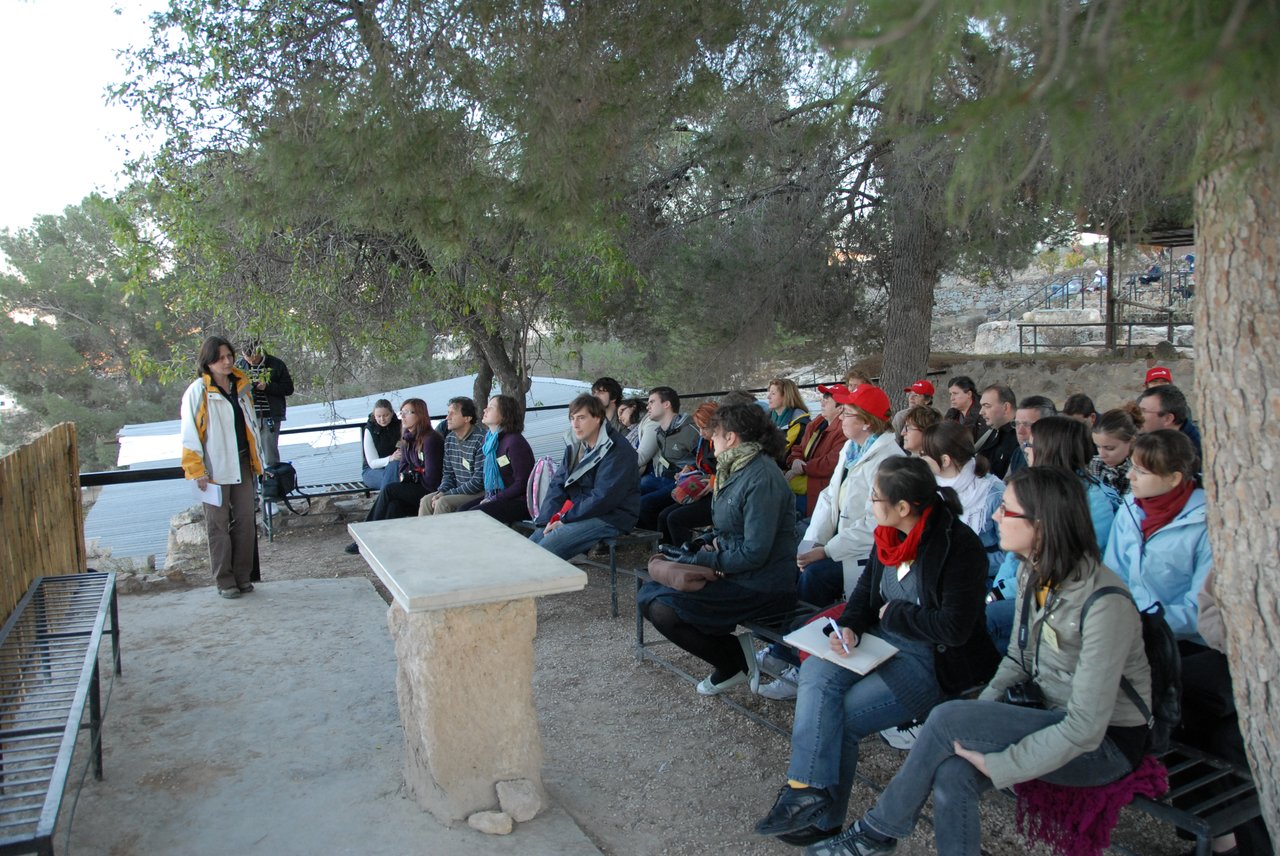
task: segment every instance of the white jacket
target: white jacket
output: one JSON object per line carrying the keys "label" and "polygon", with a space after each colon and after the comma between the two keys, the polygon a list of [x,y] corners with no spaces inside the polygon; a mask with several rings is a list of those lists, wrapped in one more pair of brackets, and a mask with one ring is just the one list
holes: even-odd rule
{"label": "white jacket", "polygon": [[[875,524],[870,497],[876,473],[885,459],[906,454],[897,443],[893,434],[887,432],[878,436],[871,446],[850,469],[843,463],[852,441],[846,441],[830,483],[819,494],[803,541],[823,546],[828,557],[843,564],[845,595],[849,596],[861,573],[861,563],[865,563],[872,549]],[[838,503],[841,487],[848,480],[848,485],[842,503]]]}
{"label": "white jacket", "polygon": [[[233,408],[207,373],[191,384],[183,395],[180,412],[182,455],[181,463],[187,479],[195,480],[203,476],[218,484],[239,484],[240,469]],[[251,470],[255,476],[263,473],[262,456],[259,444],[259,428],[252,401],[251,383],[239,369],[232,369],[231,374],[248,433]]]}

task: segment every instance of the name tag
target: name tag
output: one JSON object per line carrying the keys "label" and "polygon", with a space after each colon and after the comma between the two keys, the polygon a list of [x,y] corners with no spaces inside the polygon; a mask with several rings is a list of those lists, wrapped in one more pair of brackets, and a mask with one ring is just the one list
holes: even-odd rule
{"label": "name tag", "polygon": [[472,467],[471,463],[469,459],[464,458],[461,462],[464,468],[469,471]]}
{"label": "name tag", "polygon": [[499,466],[508,466],[510,463],[508,456],[504,455],[497,458],[497,462]]}
{"label": "name tag", "polygon": [[904,562],[897,567],[897,577],[900,582],[911,572],[911,564],[908,562]]}

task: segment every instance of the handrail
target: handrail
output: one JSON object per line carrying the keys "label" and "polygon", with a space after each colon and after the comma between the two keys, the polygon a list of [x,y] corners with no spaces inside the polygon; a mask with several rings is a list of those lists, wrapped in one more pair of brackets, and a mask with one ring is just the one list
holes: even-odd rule
{"label": "handrail", "polygon": [[[1133,347],[1132,333],[1134,327],[1165,327],[1168,332],[1168,341],[1172,343],[1174,325],[1171,311],[1169,320],[1165,322],[1150,322],[1132,321],[1075,323],[1057,322],[1017,322],[1019,334],[1019,354],[1027,353],[1027,345],[1023,331],[1030,328],[1033,332],[1033,340],[1030,345],[1032,355],[1038,354],[1041,347],[1051,350],[1063,347],[1075,347],[1071,345],[1042,345],[1034,334],[1038,328],[1052,328],[1111,327],[1128,329],[1128,338],[1123,348],[1130,351]],[[1117,343],[1116,348],[1123,347]]]}

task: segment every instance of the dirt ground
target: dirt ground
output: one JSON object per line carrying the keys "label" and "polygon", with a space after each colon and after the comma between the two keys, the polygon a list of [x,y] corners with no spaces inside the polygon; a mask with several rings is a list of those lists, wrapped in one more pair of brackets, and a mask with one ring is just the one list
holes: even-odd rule
{"label": "dirt ground", "polygon": [[[691,684],[650,662],[638,663],[634,655],[634,583],[624,576],[620,618],[609,618],[608,574],[592,570],[585,591],[540,599],[534,690],[544,738],[546,784],[554,800],[569,812],[604,853],[619,856],[662,854],[774,854],[801,852],[775,840],[754,836],[752,826],[769,808],[784,778],[789,752],[788,741],[716,699],[699,697]],[[261,544],[263,577],[267,586],[272,580],[358,576],[374,578],[362,558],[341,551],[349,539],[343,525],[288,530]],[[1135,812],[1125,812],[1113,838],[1133,852],[1153,856],[1174,856],[1190,849],[1169,828]],[[984,850],[991,854],[1031,853],[1015,828],[1012,800],[992,795],[983,807]],[[864,742],[860,772],[883,786],[906,756],[874,739]],[[789,726],[793,704],[755,697],[741,687],[731,692],[735,700]],[[931,826],[924,822],[897,851],[905,856],[935,853]],[[857,817],[874,802],[875,792],[859,784],[851,799],[850,820]],[[707,668],[691,658],[682,658],[685,669],[700,678]]]}

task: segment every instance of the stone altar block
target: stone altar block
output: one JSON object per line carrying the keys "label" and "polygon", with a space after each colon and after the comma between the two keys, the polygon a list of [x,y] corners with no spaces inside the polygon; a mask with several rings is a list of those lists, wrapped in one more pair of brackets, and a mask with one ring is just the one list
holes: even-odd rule
{"label": "stone altar block", "polygon": [[397,652],[397,691],[406,743],[405,780],[420,805],[448,824],[498,805],[497,782],[527,778],[541,792],[542,749],[532,694],[533,641],[536,630],[535,596],[581,590],[587,575],[479,511],[436,516],[356,523],[348,527],[366,560],[394,597],[387,619]]}

